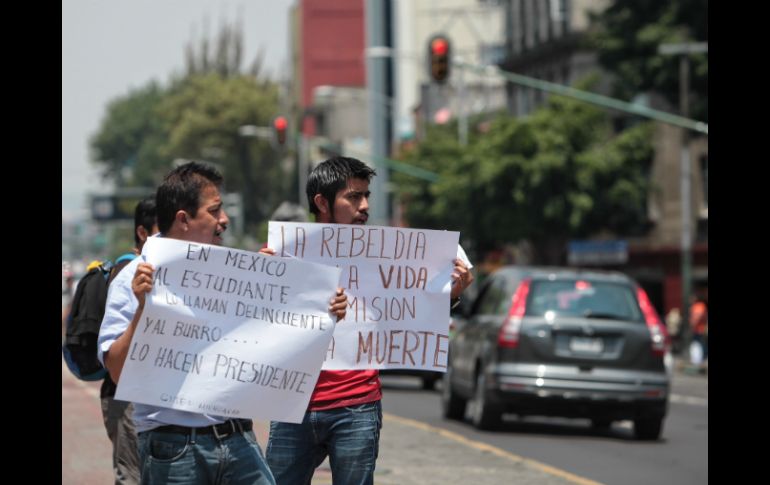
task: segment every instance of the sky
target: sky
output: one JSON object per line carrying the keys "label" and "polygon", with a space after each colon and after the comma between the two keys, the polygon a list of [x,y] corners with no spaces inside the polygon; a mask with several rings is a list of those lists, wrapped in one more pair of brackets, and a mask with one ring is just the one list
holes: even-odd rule
{"label": "sky", "polygon": [[274,78],[287,76],[289,63],[288,10],[295,0],[67,0],[62,2],[62,219],[68,221],[88,217],[88,193],[110,193],[111,187],[102,182],[89,160],[88,140],[98,129],[110,100],[123,96],[153,80],[166,84],[171,74],[184,69],[184,47],[191,41],[200,39],[203,33],[208,32],[210,38],[215,38],[223,21],[233,25],[238,18],[243,28],[244,40],[243,68],[249,66],[260,48],[265,50],[264,69]]}

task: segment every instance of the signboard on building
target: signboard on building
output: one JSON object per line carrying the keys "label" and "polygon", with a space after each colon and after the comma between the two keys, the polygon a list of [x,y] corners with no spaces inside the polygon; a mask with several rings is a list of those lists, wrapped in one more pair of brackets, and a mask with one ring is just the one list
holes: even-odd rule
{"label": "signboard on building", "polygon": [[611,240],[589,241],[576,240],[568,242],[568,264],[572,266],[601,265],[612,265],[625,264],[628,260],[628,243],[624,240]]}
{"label": "signboard on building", "polygon": [[91,215],[93,220],[102,222],[106,221],[129,220],[133,222],[136,205],[145,198],[154,195],[154,189],[138,189],[134,190],[112,194],[91,195]]}

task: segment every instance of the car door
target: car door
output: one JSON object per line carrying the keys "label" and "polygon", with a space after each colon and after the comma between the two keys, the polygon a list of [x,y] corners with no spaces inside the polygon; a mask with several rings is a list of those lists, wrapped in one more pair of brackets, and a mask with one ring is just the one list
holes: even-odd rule
{"label": "car door", "polygon": [[494,358],[496,347],[497,333],[504,317],[499,316],[499,309],[506,298],[506,278],[497,273],[490,276],[474,305],[463,335],[462,350],[459,355],[460,361],[457,379],[462,387],[466,389],[472,389],[475,384],[477,366],[484,365]]}
{"label": "car door", "polygon": [[478,296],[474,301],[469,312],[466,316],[464,325],[458,328],[452,342],[452,346],[450,358],[452,362],[453,381],[466,388],[473,378],[473,359],[477,340],[479,336],[479,324],[478,317],[479,309],[484,303],[488,297],[489,291],[495,278],[491,275],[482,285]]}

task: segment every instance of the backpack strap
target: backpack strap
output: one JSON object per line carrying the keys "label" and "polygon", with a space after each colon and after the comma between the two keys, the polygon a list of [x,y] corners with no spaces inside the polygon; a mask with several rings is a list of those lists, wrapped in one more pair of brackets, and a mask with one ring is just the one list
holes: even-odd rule
{"label": "backpack strap", "polygon": [[111,268],[108,275],[107,281],[107,285],[109,286],[118,273],[134,259],[136,258],[136,254],[132,253],[125,253],[116,259],[114,264]]}
{"label": "backpack strap", "polygon": [[127,261],[129,262],[133,260],[136,256],[136,254],[132,253],[125,253],[117,258],[115,261],[115,265],[116,265],[123,262],[123,261]]}

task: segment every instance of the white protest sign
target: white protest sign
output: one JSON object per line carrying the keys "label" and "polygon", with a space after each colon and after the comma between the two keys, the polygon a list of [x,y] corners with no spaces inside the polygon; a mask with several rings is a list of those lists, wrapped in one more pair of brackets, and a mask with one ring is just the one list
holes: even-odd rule
{"label": "white protest sign", "polygon": [[153,289],[148,298],[129,349],[115,398],[198,413],[299,423],[303,418],[336,324],[327,309],[338,285],[341,270],[331,267],[228,248],[164,238],[149,238],[143,249],[143,257],[155,267]]}
{"label": "white protest sign", "polygon": [[445,372],[448,347],[449,299],[453,261],[457,255],[459,232],[357,225],[281,222],[269,221],[268,246],[276,250],[278,256],[300,259],[340,267],[340,286],[346,289],[349,305],[345,319],[338,322],[322,369],[421,369]]}

